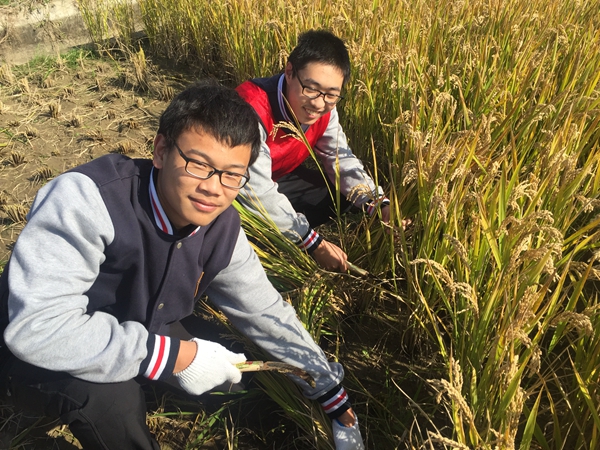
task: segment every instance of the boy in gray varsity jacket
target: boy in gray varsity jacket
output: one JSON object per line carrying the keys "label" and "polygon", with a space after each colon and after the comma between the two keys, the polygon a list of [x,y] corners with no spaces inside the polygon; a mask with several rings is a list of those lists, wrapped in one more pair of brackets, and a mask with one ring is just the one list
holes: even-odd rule
{"label": "boy in gray varsity jacket", "polygon": [[198,296],[205,294],[244,334],[277,359],[307,370],[316,380],[315,389],[295,378],[308,398],[320,401],[333,422],[336,449],[363,449],[357,419],[340,384],[344,371],[338,363],[330,363],[297,319],[294,311],[271,285],[240,227],[239,216],[231,204],[248,179],[248,167],[255,161],[261,143],[255,112],[236,92],[213,83],[192,85],[174,99],[161,117],[152,160],[135,160],[116,154],[104,156],[57,177],[39,190],[0,282],[4,376],[11,399],[17,406],[35,408],[40,413],[61,418],[86,449],[160,449],[146,426],[144,396],[139,384],[146,380],[167,380],[173,375],[185,391],[196,396],[225,383],[239,383],[241,374],[234,364],[245,361],[245,355],[232,352],[216,342],[201,339],[181,340],[169,334],[172,326],[191,314]]}

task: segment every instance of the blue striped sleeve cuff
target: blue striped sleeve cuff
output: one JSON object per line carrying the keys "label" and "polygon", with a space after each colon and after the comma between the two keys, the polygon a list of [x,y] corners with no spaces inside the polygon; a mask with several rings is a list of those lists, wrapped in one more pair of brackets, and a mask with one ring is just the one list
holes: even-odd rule
{"label": "blue striped sleeve cuff", "polygon": [[298,244],[300,248],[306,250],[310,255],[317,247],[321,243],[322,239],[318,233],[314,229],[310,229],[308,233],[303,237],[302,241]]}
{"label": "blue striped sleeve cuff", "polygon": [[317,399],[328,416],[333,420],[340,416],[351,407],[348,396],[344,388],[340,385],[336,386],[336,387]]}
{"label": "blue striped sleeve cuff", "polygon": [[179,352],[180,342],[178,339],[173,339],[167,336],[149,334],[147,345],[147,355],[140,367],[140,374],[151,380],[164,380],[170,377],[174,370],[176,360]]}
{"label": "blue striped sleeve cuff", "polygon": [[385,206],[390,205],[390,201],[387,197],[383,196],[378,199],[377,200],[366,203],[364,207],[368,215],[371,216],[375,213],[376,209],[379,205],[381,207]]}

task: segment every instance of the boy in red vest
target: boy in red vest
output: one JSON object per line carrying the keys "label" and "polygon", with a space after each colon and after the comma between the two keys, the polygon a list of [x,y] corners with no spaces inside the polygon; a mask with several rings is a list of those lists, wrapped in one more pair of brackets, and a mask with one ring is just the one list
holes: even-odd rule
{"label": "boy in red vest", "polygon": [[[347,271],[347,254],[336,245],[323,239],[313,228],[335,215],[335,207],[327,183],[334,193],[338,172],[341,195],[341,210],[346,211],[353,205],[373,214],[380,207],[382,220],[389,223],[389,201],[364,169],[362,163],[353,155],[339,121],[336,105],[342,98],[342,90],[350,75],[350,59],[343,41],[326,30],[311,30],[300,35],[298,44],[289,57],[284,72],[269,78],[256,78],[242,84],[236,89],[245,100],[251,104],[261,119],[260,128],[262,143],[258,159],[249,170],[250,181],[237,198],[248,209],[259,212],[256,205],[261,205],[282,232],[310,254],[320,266],[328,270]],[[299,122],[306,138],[322,164],[329,180],[324,180],[320,171],[308,169],[301,164],[309,157],[309,151],[303,142],[294,137],[290,129],[276,125]]]}

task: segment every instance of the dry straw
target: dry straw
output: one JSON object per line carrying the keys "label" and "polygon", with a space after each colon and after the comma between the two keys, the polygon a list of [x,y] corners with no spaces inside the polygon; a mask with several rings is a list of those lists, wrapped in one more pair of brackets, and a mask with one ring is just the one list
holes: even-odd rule
{"label": "dry straw", "polygon": [[26,221],[26,217],[29,209],[25,206],[20,204],[10,204],[8,205],[2,205],[1,207],[3,212],[8,216],[9,220],[15,224],[24,224]]}
{"label": "dry straw", "polygon": [[9,159],[9,163],[14,166],[18,166],[26,162],[26,158],[24,153],[20,151],[16,150],[10,152]]}
{"label": "dry straw", "polygon": [[122,141],[117,144],[116,152],[122,154],[127,155],[135,152],[135,147],[133,142],[129,140],[124,140],[126,141]]}
{"label": "dry straw", "polygon": [[61,106],[60,102],[51,102],[48,106],[50,116],[53,118],[57,119],[60,115],[61,111]]}
{"label": "dry straw", "polygon": [[39,183],[41,183],[53,178],[54,175],[53,170],[46,166],[42,166],[36,170],[32,176],[32,181]]}

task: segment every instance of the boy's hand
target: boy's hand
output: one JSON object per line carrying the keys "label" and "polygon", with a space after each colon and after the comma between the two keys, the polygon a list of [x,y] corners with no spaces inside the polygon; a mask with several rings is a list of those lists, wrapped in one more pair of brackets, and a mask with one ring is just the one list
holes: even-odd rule
{"label": "boy's hand", "polygon": [[354,425],[357,420],[356,416],[352,408],[350,408],[337,418],[337,420],[341,422],[341,424],[345,426],[346,427],[350,427]]}
{"label": "boy's hand", "polygon": [[[386,230],[385,230],[388,234],[392,233],[397,234],[399,230],[394,226],[390,225],[390,209],[389,205],[386,205],[381,208],[381,220]],[[401,224],[402,228],[405,232],[412,223],[412,220],[409,218],[401,220]]]}
{"label": "boy's hand", "polygon": [[341,272],[345,272],[349,269],[346,263],[347,259],[347,254],[338,246],[323,239],[316,249],[312,252],[312,256],[320,267],[326,270]]}
{"label": "boy's hand", "polygon": [[197,345],[196,353],[191,363],[183,370],[174,374],[182,388],[187,392],[193,395],[199,395],[227,382],[233,383],[238,383],[241,379],[241,372],[233,365],[239,363],[246,361],[245,355],[241,353],[234,353],[228,350],[222,345],[215,342],[195,338],[191,340]]}
{"label": "boy's hand", "polygon": [[381,208],[381,219],[383,223],[388,224],[389,224],[390,218],[390,206],[388,205],[386,205]]}

